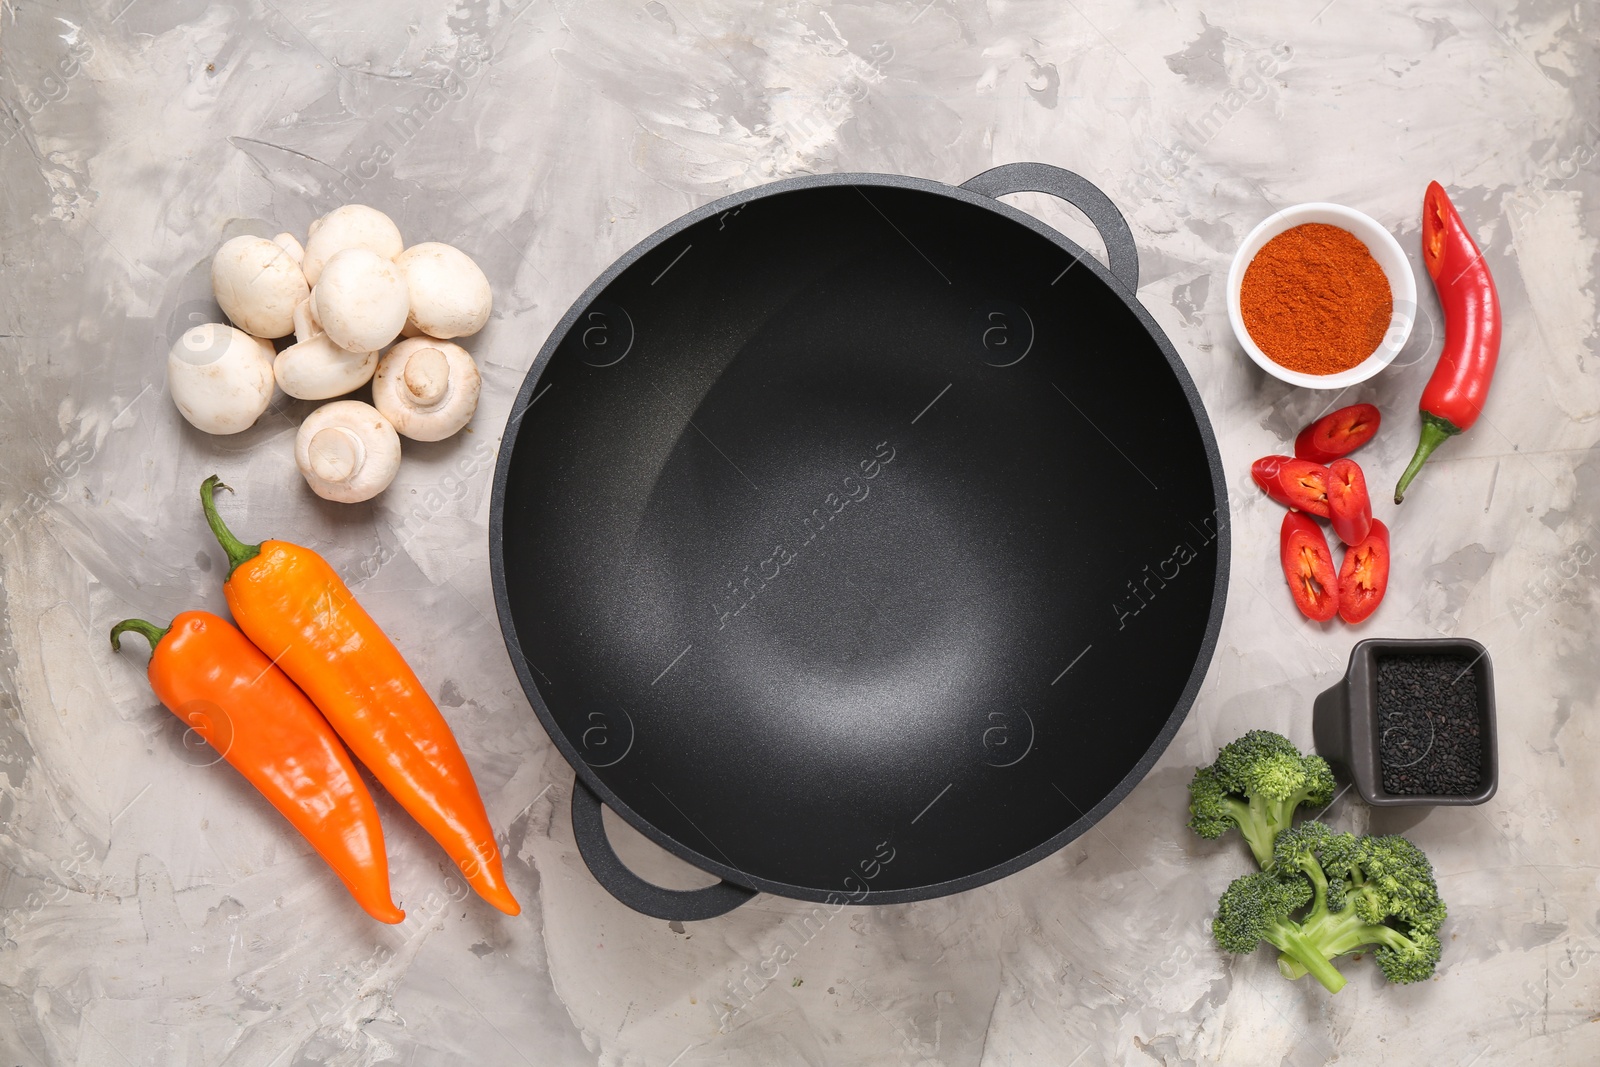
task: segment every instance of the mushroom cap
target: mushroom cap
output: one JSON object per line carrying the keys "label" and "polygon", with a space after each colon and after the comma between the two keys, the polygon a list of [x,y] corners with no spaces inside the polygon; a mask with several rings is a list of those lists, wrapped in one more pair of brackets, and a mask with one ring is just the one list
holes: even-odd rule
{"label": "mushroom cap", "polygon": [[302,265],[308,283],[315,286],[330,259],[341,251],[353,248],[366,249],[390,261],[405,248],[396,224],[381,211],[364,205],[350,204],[336,209],[316,220],[309,227]]}
{"label": "mushroom cap", "polygon": [[304,256],[304,248],[292,233],[284,232],[276,235],[272,240],[292,258],[297,265],[303,262]]}
{"label": "mushroom cap", "polygon": [[367,249],[345,249],[329,259],[312,291],[309,311],[333,343],[352,352],[370,352],[387,346],[401,332],[409,307],[404,276],[392,262]]}
{"label": "mushroom cap", "polygon": [[275,357],[274,370],[277,383],[287,395],[298,399],[315,400],[330,399],[354,391],[371,379],[378,364],[378,352],[352,353],[333,344],[326,334],[319,333],[284,349]]}
{"label": "mushroom cap", "polygon": [[406,249],[394,260],[406,277],[410,308],[407,325],[417,333],[440,339],[468,336],[479,331],[488,320],[492,307],[492,290],[484,273],[471,258],[451,245],[438,242],[424,242]]}
{"label": "mushroom cap", "polygon": [[293,312],[296,304],[307,296],[309,288],[302,270],[291,254],[274,241],[254,236],[240,236],[225,242],[214,255],[211,268],[213,290],[220,308],[237,327],[254,336],[272,338],[286,336],[293,331]]}
{"label": "mushroom cap", "polygon": [[373,498],[389,486],[398,471],[401,453],[400,438],[391,424],[371,405],[356,400],[343,400],[320,406],[307,417],[296,433],[295,452],[296,463],[313,491],[324,499],[342,502],[358,502]]}
{"label": "mushroom cap", "polygon": [[271,404],[274,382],[271,344],[226,324],[212,323],[195,326],[184,332],[168,353],[167,370],[169,389],[182,416],[199,430],[218,435],[237,433],[249,428]]}
{"label": "mushroom cap", "polygon": [[458,345],[428,337],[416,337],[397,343],[381,360],[373,380],[373,403],[402,435],[418,441],[439,441],[454,434],[471,422],[481,392],[481,376],[471,356]]}

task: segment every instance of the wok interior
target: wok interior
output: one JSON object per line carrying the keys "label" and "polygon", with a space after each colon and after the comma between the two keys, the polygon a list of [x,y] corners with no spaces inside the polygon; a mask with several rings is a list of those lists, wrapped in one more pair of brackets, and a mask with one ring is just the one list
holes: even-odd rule
{"label": "wok interior", "polygon": [[911,893],[1009,864],[1060,835],[1115,790],[1166,729],[1203,646],[1216,578],[1217,507],[1205,448],[1189,403],[1154,338],[1118,295],[1064,248],[997,212],[929,191],[846,185],[769,194],[671,236],[621,272],[583,313],[544,367],[515,441],[504,494],[505,583],[517,635],[547,719],[622,803],[691,855],[801,896]]}

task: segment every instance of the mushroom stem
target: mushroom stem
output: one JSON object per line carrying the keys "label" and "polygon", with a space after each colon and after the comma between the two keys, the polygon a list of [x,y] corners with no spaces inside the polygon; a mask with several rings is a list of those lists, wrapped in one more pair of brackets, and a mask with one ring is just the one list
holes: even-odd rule
{"label": "mushroom stem", "polygon": [[304,343],[322,332],[320,325],[313,316],[311,309],[311,302],[309,296],[296,305],[293,315],[294,335],[297,343]]}
{"label": "mushroom stem", "polygon": [[315,474],[326,481],[344,483],[362,466],[365,458],[365,449],[358,436],[345,427],[330,426],[316,432],[309,442],[309,460]]}
{"label": "mushroom stem", "polygon": [[442,400],[448,391],[449,379],[449,365],[446,356],[439,349],[428,347],[414,352],[406,363],[403,378],[406,388],[419,406],[430,407]]}

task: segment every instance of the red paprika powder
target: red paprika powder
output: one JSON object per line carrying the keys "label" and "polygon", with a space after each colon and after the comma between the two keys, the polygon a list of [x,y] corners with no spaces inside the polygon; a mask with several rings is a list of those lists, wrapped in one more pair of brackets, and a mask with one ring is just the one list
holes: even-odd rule
{"label": "red paprika powder", "polygon": [[1364,243],[1350,232],[1331,224],[1309,223],[1293,227],[1266,243],[1247,266],[1240,289],[1240,312],[1251,338],[1266,356],[1287,369],[1317,375],[1337,373],[1360,364],[1378,347],[1389,327],[1394,303],[1387,277]]}

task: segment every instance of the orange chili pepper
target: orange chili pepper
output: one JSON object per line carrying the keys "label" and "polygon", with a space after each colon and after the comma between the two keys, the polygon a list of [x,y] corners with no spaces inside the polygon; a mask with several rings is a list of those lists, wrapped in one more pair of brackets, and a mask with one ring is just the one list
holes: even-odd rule
{"label": "orange chili pepper", "polygon": [[488,817],[468,765],[444,717],[395,646],[357,602],[332,567],[316,551],[274,539],[254,545],[243,544],[226,528],[215,508],[214,491],[226,487],[213,475],[202,484],[201,495],[207,521],[229,558],[230,570],[223,591],[239,627],[309,696],[350,749],[412,817],[444,848],[476,891],[497,909],[514,916],[521,911],[505,882],[501,858]]}
{"label": "orange chili pepper", "polygon": [[109,633],[113,650],[120,651],[120,635],[130,630],[145,636],[153,646],[147,674],[157,697],[260,791],[316,849],[367,913],[382,923],[399,923],[406,914],[392,902],[383,836],[374,802],[334,732],[305,695],[233,625],[207,611],[181,612],[165,630],[138,618],[118,622]]}

